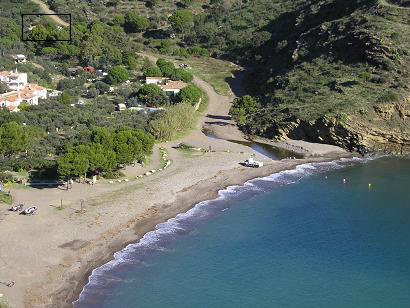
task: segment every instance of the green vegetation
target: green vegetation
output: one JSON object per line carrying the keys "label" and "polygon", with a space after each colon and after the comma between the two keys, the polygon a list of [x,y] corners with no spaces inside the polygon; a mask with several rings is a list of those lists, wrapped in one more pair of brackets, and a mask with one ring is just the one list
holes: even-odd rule
{"label": "green vegetation", "polygon": [[179,32],[184,32],[188,31],[193,24],[194,16],[190,10],[185,9],[181,9],[174,12],[169,18],[169,20],[174,31]]}
{"label": "green vegetation", "polygon": [[110,173],[121,165],[129,164],[137,160],[144,161],[147,155],[151,155],[154,142],[154,138],[150,135],[139,129],[122,128],[112,133],[106,129],[102,128],[97,128],[91,134],[91,142],[86,144],[80,144],[74,147],[69,147],[66,151],[57,161],[57,169],[59,176],[64,178],[69,177],[78,177],[89,173],[93,174],[106,172]]}
{"label": "green vegetation", "polygon": [[9,306],[6,300],[7,299],[5,299],[2,297],[0,297],[0,308],[9,308]]}
{"label": "green vegetation", "polygon": [[129,75],[127,70],[124,67],[120,66],[114,66],[110,71],[107,78],[108,83],[112,84],[116,84],[121,83],[129,79]]}
{"label": "green vegetation", "polygon": [[161,116],[156,119],[152,120],[149,125],[149,130],[157,139],[162,141],[171,140],[175,138],[181,134],[194,127],[196,120],[193,107],[188,103],[181,103],[176,105],[168,107]]}
{"label": "green vegetation", "polygon": [[201,156],[205,153],[204,152],[201,148],[197,148],[189,144],[183,143],[181,143],[175,148],[179,151],[186,157],[190,158],[194,157]]}
{"label": "green vegetation", "polygon": [[[364,150],[353,137],[344,139],[331,137],[328,129],[334,126],[324,123],[336,123],[338,134],[362,134],[365,127],[383,131],[387,129],[398,134],[410,129],[403,111],[393,113],[389,120],[378,115],[376,111],[385,103],[394,103],[401,111],[409,108],[405,99],[408,95],[410,80],[410,10],[389,4],[385,1],[366,0],[356,1],[331,0],[319,1],[257,0],[246,3],[242,1],[228,5],[223,1],[214,2],[210,11],[198,17],[192,30],[184,39],[189,44],[203,46],[216,56],[227,57],[248,67],[248,82],[251,86],[251,93],[254,97],[251,109],[246,103],[249,99],[237,101],[231,112],[245,132],[270,137],[280,137],[284,134],[290,137],[338,144],[351,149]],[[401,107],[400,102],[407,105]]]}
{"label": "green vegetation", "polygon": [[202,96],[202,90],[195,85],[191,84],[181,90],[178,94],[178,97],[180,101],[192,103],[190,104],[194,105],[199,102],[199,101]]}
{"label": "green vegetation", "polygon": [[147,29],[150,25],[149,20],[145,17],[138,15],[134,12],[130,12],[126,15],[125,19],[125,23],[124,25],[126,30],[130,32],[141,32]]}
{"label": "green vegetation", "polygon": [[149,106],[156,107],[158,107],[166,104],[169,102],[168,98],[165,93],[158,85],[154,84],[144,84],[146,85],[142,86],[138,92],[138,97],[140,101],[142,101]]}
{"label": "green vegetation", "polygon": [[2,203],[10,205],[12,204],[12,196],[10,194],[2,192],[0,192],[0,204]]}

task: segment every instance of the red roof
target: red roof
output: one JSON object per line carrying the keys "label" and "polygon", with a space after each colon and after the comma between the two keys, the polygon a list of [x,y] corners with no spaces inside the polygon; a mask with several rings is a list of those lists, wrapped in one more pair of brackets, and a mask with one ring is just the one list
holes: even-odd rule
{"label": "red roof", "polygon": [[90,66],[87,66],[83,67],[84,72],[85,71],[94,72],[96,69],[94,67]]}

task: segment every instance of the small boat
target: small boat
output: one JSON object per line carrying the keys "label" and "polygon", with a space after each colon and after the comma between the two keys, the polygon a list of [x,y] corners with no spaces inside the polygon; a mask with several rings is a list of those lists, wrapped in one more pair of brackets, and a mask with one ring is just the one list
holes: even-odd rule
{"label": "small boat", "polygon": [[33,206],[31,207],[30,207],[26,209],[21,212],[20,213],[20,214],[25,215],[32,215],[37,211],[38,207],[37,206]]}

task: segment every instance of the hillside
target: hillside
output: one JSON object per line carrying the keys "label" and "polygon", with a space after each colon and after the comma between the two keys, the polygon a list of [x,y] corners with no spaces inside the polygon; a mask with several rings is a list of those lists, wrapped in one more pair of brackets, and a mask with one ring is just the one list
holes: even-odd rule
{"label": "hillside", "polygon": [[271,138],[292,138],[340,145],[351,150],[366,151],[409,152],[410,56],[410,12],[407,1],[374,1],[370,0],[354,1],[335,0],[307,1],[277,1],[257,0],[250,3],[237,4],[229,7],[222,5],[196,23],[195,30],[191,36],[192,40],[209,48],[214,55],[238,61],[249,67],[251,88],[254,98],[250,104],[238,99],[232,113],[240,126],[245,132]]}

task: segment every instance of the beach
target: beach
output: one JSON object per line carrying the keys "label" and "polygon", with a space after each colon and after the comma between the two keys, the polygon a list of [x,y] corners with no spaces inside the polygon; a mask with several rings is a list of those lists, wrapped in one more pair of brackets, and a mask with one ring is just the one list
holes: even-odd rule
{"label": "beach", "polygon": [[[72,301],[76,300],[93,269],[112,259],[113,253],[120,250],[128,244],[138,241],[145,233],[154,229],[157,224],[188,210],[198,202],[215,198],[220,190],[228,186],[241,184],[250,179],[268,175],[306,163],[332,160],[354,155],[336,147],[318,144],[297,144],[309,150],[305,159],[288,159],[274,161],[243,145],[208,137],[202,131],[205,126],[214,126],[215,130],[223,131],[226,126],[220,123],[211,123],[216,116],[223,120],[228,118],[229,103],[233,98],[218,96],[209,84],[197,79],[196,83],[206,91],[209,97],[209,106],[208,113],[199,119],[197,129],[181,139],[155,145],[151,163],[143,169],[138,167],[125,173],[130,176],[128,181],[110,183],[106,179],[94,185],[74,183],[73,188],[67,191],[59,188],[45,188],[11,189],[16,204],[37,205],[39,209],[35,216],[24,216],[7,210],[6,206],[0,206],[0,263],[1,281],[14,281],[15,285],[11,287],[0,284],[0,293],[4,295],[11,307],[71,307]],[[169,167],[148,176],[136,178],[136,174],[152,169],[160,169],[160,148],[166,149],[171,163]],[[174,148],[180,141],[211,151],[188,155]],[[251,168],[243,167],[238,163],[250,157],[265,162],[262,168]],[[238,139],[239,134],[236,127],[229,125],[230,132],[223,135],[228,139]]]}

